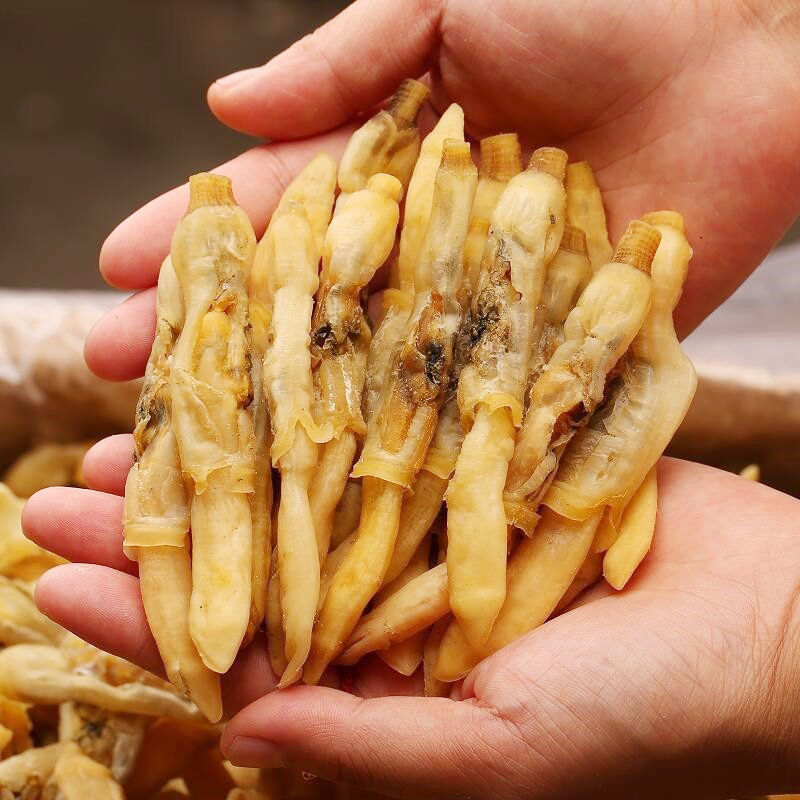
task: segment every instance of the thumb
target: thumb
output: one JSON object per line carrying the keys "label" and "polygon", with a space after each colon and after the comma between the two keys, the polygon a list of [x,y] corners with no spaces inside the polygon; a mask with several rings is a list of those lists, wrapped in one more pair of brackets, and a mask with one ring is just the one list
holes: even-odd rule
{"label": "thumb", "polygon": [[498,715],[472,701],[458,701],[447,698],[389,697],[362,699],[331,688],[298,686],[265,696],[247,707],[229,722],[222,739],[222,752],[236,765],[272,768],[284,766],[302,770],[320,777],[394,795],[420,798],[462,795],[502,797],[513,789],[513,778],[505,773],[517,746],[512,731]]}
{"label": "thumb", "polygon": [[208,91],[209,107],[221,122],[237,130],[258,136],[281,139],[309,136],[332,128],[353,115],[374,105],[389,95],[404,77],[419,77],[424,71],[437,39],[442,0],[410,0],[406,2],[387,2],[383,0],[358,0],[333,19],[265,64],[229,75],[215,82]]}

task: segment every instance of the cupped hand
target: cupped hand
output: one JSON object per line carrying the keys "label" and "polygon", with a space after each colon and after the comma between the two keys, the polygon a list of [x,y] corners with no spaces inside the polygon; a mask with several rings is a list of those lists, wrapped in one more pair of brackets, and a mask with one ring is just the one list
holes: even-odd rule
{"label": "cupped hand", "polygon": [[[800,209],[797,125],[800,22],[792,4],[654,0],[627,6],[594,1],[473,3],[469,0],[418,0],[406,3],[358,0],[341,15],[267,64],[218,81],[208,92],[211,109],[227,125],[273,139],[218,168],[233,179],[236,196],[260,234],[285,185],[316,150],[340,153],[356,114],[381,101],[405,76],[429,73],[436,112],[453,100],[463,104],[471,136],[516,129],[527,146],[557,144],[593,164],[605,198],[613,240],[632,217],[660,207],[683,212],[695,255],[677,320],[685,334],[731,292],[762,258]],[[794,500],[700,467],[670,463],[662,471],[662,498],[655,550],[625,593],[606,597],[597,589],[570,611],[479,666],[460,690],[466,701],[375,696],[414,691],[372,661],[351,678],[356,697],[333,689],[300,687],[256,701],[230,723],[224,745],[238,762],[286,762],[313,772],[418,796],[575,797],[592,784],[642,797],[642,773],[663,775],[647,796],[668,796],[694,766],[704,771],[695,792],[741,775],[746,758],[730,766],[730,753],[746,747],[775,758],[774,779],[780,780],[792,737],[771,735],[790,686],[784,643],[795,634],[792,600],[800,569],[790,554],[798,512]],[[26,509],[25,526],[32,538],[81,564],[61,566],[41,580],[37,599],[47,613],[88,640],[154,670],[161,667],[141,609],[134,567],[121,553],[121,495],[132,448],[130,437],[115,437],[97,446],[87,459],[86,477],[95,490],[52,489],[35,496]],[[101,270],[112,286],[141,290],[97,325],[86,345],[87,362],[102,377],[120,380],[142,375],[153,337],[154,285],[175,224],[186,208],[188,191],[182,186],[146,205],[112,232],[101,251]],[[248,647],[227,679],[229,707],[234,711],[274,686],[262,641]]]}
{"label": "cupped hand", "polygon": [[[653,549],[623,593],[599,585],[577,600],[569,610],[481,663],[450,698],[399,697],[419,692],[419,680],[405,681],[373,658],[330,688],[298,686],[265,696],[275,685],[262,638],[249,645],[224,681],[227,709],[238,713],[227,726],[222,749],[236,763],[252,766],[286,766],[403,797],[575,798],[585,796],[628,798],[720,797],[791,789],[800,771],[800,720],[795,710],[800,696],[795,664],[800,641],[800,614],[795,603],[800,581],[800,549],[796,547],[800,502],[768,488],[704,466],[664,459],[659,470],[659,514]],[[147,627],[132,563],[122,555],[121,498],[131,442],[125,436],[99,444],[87,457],[86,480],[116,494],[94,494],[86,490],[48,489],[35,496],[25,509],[24,528],[35,541],[79,563],[56,567],[40,579],[36,600],[45,614],[98,646],[159,672],[158,652]]]}

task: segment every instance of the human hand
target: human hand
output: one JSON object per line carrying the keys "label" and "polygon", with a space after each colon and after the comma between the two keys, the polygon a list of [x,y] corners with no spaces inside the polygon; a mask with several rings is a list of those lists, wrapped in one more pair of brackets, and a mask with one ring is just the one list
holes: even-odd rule
{"label": "human hand", "polygon": [[[262,639],[248,647],[225,680],[227,707],[232,712],[249,703],[227,726],[222,748],[236,764],[267,766],[285,765],[403,797],[573,798],[592,794],[625,798],[722,797],[791,789],[798,776],[800,729],[796,708],[800,696],[794,667],[800,632],[795,593],[800,582],[800,553],[797,547],[798,501],[739,477],[685,462],[663,460],[659,475],[659,512],[653,550],[622,594],[600,585],[578,599],[571,609],[481,663],[450,698],[397,697],[420,688],[397,677],[376,658],[351,673],[347,692],[334,688],[298,686],[264,696],[275,684]],[[24,525],[31,538],[78,563],[55,568],[40,579],[36,600],[47,615],[93,643],[157,672],[160,661],[143,613],[133,564],[121,555],[121,497],[71,489],[49,489],[35,496],[26,507]],[[121,493],[128,464],[106,468],[108,439],[87,458],[87,481]]]}
{"label": "human hand", "polygon": [[[528,144],[562,144],[575,159],[587,158],[595,167],[607,201],[612,239],[628,219],[656,207],[674,207],[686,216],[696,257],[678,317],[685,332],[729,293],[764,254],[796,212],[798,173],[791,121],[796,108],[792,38],[798,29],[789,17],[775,30],[743,5],[648,3],[629,16],[599,3],[570,10],[561,5],[557,19],[538,3],[495,3],[491,9],[469,2],[393,4],[363,1],[277,59],[236,82],[216,83],[208,95],[215,114],[235,127],[279,139],[325,131],[388,94],[400,78],[430,69],[437,109],[454,99],[462,103],[476,135],[513,127]],[[51,490],[32,501],[25,522],[34,537],[76,561],[91,560],[106,566],[61,568],[43,581],[39,599],[50,614],[103,647],[157,669],[158,657],[143,621],[135,578],[119,573],[135,569],[121,556],[120,539],[99,534],[120,529],[121,500],[76,490]],[[112,285],[139,289],[153,285],[173,228],[187,204],[184,188],[156,200],[120,226],[104,245],[100,266]],[[346,138],[346,129],[311,139],[256,148],[220,170],[234,178],[237,197],[261,231],[285,183],[317,149],[339,150]],[[134,296],[96,328],[87,345],[87,360],[98,373],[113,380],[142,373],[152,341],[154,292],[150,289]],[[379,750],[375,741],[344,736],[378,783],[399,792],[422,786],[439,797],[453,775],[415,751],[388,776],[364,757],[363,748]],[[102,492],[121,491],[121,477],[130,465],[130,439],[115,436],[88,459],[92,485]],[[237,688],[229,702],[234,709],[272,687],[262,645],[247,649],[228,682]],[[397,700],[387,700],[381,729],[391,745],[401,733],[413,738],[427,720],[410,700],[413,718],[401,715]],[[474,791],[483,765],[467,736],[453,738],[465,785]],[[407,686],[386,686],[375,669],[365,669],[363,694],[407,691]],[[299,688],[278,699],[266,698],[243,714],[257,713],[260,725],[269,723],[272,713],[263,703],[286,703],[309,689]],[[467,717],[443,717],[441,733],[467,731]],[[314,772],[314,761],[288,743],[284,749]],[[322,757],[321,775],[338,767],[334,751]],[[331,713],[346,713],[348,698],[337,694]],[[72,542],[52,529],[59,520],[74,534]],[[786,132],[782,138],[767,138],[774,129]],[[342,776],[365,777],[348,772],[342,760]],[[471,713],[467,702],[456,714]]]}

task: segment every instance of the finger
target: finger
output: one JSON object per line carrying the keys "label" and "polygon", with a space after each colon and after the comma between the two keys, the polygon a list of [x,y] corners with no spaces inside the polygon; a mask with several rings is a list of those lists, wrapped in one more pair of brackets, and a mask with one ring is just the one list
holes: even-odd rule
{"label": "finger", "polygon": [[90,369],[101,378],[112,381],[125,381],[143,376],[154,338],[156,323],[156,289],[152,288],[134,294],[102,317],[89,332],[84,347],[84,358]]}
{"label": "finger", "polygon": [[270,665],[265,633],[259,630],[250,644],[242,650],[223,680],[223,700],[226,718],[233,715],[252,702],[274,690],[280,677],[275,675]]}
{"label": "finger", "polygon": [[94,445],[86,454],[83,465],[83,476],[88,487],[97,491],[120,496],[124,495],[125,483],[129,471],[133,462],[133,438],[131,434],[117,434],[101,440]]}
{"label": "finger", "polygon": [[106,567],[90,564],[68,564],[56,567],[43,574],[37,584],[35,597],[38,608],[49,618],[96,647],[121,657],[155,674],[163,675],[163,666],[145,617],[137,578]]}
{"label": "finger", "polygon": [[328,129],[375,104],[390,94],[403,78],[422,75],[438,39],[442,1],[438,0],[416,0],[400,3],[388,3],[383,0],[359,0],[310,35],[302,39],[264,65],[238,72],[216,81],[209,89],[208,100],[212,112],[229,127],[258,136],[285,139],[311,135]]}
{"label": "finger", "polygon": [[85,489],[61,487],[51,487],[39,491],[28,500],[23,511],[22,526],[26,536],[40,546],[74,562],[96,563],[115,570],[136,574],[136,564],[125,556],[122,550],[122,525],[123,501],[121,497]]}
{"label": "finger", "polygon": [[[37,584],[35,597],[38,608],[50,619],[96,647],[125,659],[154,674],[164,677],[163,665],[147,622],[141,599],[138,578],[106,567],[91,564],[69,564],[53,568],[41,576]],[[273,689],[277,681],[269,666],[263,634],[259,634],[251,645],[244,649],[223,681],[223,694],[228,712],[233,713]]]}
{"label": "finger", "polygon": [[[100,269],[106,281],[113,286],[126,289],[143,289],[156,285],[159,267],[169,251],[172,234],[178,221],[185,214],[188,203],[188,183],[160,196],[137,211],[115,228],[103,244],[100,255]],[[337,158],[352,129],[345,127],[312,139],[282,144],[258,146],[214,169],[216,173],[231,177],[235,198],[249,215],[257,234],[262,232],[286,185],[314,154],[322,150]]]}
{"label": "finger", "polygon": [[499,718],[471,701],[459,702],[444,698],[393,697],[361,699],[340,691],[321,687],[298,686],[266,696],[244,709],[228,724],[221,742],[223,753],[237,765],[266,767],[287,766],[301,769],[319,776],[397,795],[421,797],[502,795],[504,787],[498,785],[497,772],[488,762],[499,752],[507,752],[513,735]]}

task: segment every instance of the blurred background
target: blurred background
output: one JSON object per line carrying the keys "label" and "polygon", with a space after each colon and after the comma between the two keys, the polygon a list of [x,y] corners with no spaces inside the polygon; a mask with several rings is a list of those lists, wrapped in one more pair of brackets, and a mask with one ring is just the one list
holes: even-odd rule
{"label": "blurred background", "polygon": [[[103,289],[96,263],[101,241],[119,221],[160,192],[183,182],[190,173],[213,167],[255,142],[220,125],[207,110],[204,91],[216,77],[263,62],[341,10],[346,0],[27,0],[15,3],[0,3],[0,62],[5,110],[0,126],[2,190],[0,194],[0,284],[1,288]],[[685,343],[701,374],[701,386],[693,408],[671,451],[675,453],[735,470],[754,460],[762,464],[765,481],[800,496],[800,314],[800,226],[796,225],[764,266]],[[0,292],[0,432],[6,447],[0,449],[0,465],[33,441],[91,436],[129,427],[130,409],[138,387],[113,388],[90,378],[81,358],[82,337],[103,309],[118,301],[117,295],[47,296]]]}
{"label": "blurred background", "polygon": [[205,90],[213,80],[232,71],[261,63],[347,6],[345,0],[33,0],[13,1],[0,2],[0,62],[5,110],[0,123],[0,147],[6,155],[0,168],[4,188],[0,195],[0,287],[102,288],[96,258],[102,240],[119,221],[157,194],[185,181],[190,173],[215,166],[253,143],[248,137],[230,131],[213,118],[205,103]]}

